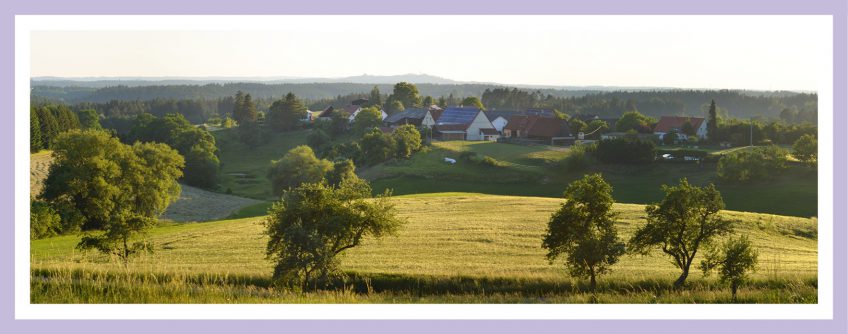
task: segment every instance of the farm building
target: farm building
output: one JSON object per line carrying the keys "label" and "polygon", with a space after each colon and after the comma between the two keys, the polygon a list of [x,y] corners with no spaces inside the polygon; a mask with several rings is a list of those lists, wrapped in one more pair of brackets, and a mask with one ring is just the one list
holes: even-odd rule
{"label": "farm building", "polygon": [[436,123],[429,109],[415,108],[410,108],[385,118],[384,123],[388,126],[394,127],[406,124],[411,124],[417,127],[424,126],[430,128]]}
{"label": "farm building", "polygon": [[515,115],[510,117],[509,121],[503,130],[503,137],[521,139],[534,139],[549,142],[560,139],[574,139],[571,135],[569,127],[565,120],[552,117],[544,117],[536,115]]}
{"label": "farm building", "polygon": [[324,111],[313,112],[309,113],[311,118],[310,121],[314,122],[315,121],[331,121],[335,111],[334,107],[330,106],[329,107],[323,110]]}
{"label": "farm building", "polygon": [[352,123],[357,115],[361,111],[361,107],[359,105],[351,104],[352,105],[345,106],[344,109],[345,112],[348,116],[349,122]]}
{"label": "farm building", "polygon": [[494,127],[499,133],[503,133],[503,129],[507,124],[510,118],[511,117],[517,115],[524,115],[524,112],[511,110],[499,110],[497,111],[486,111],[485,113],[487,117]]}
{"label": "farm building", "polygon": [[[356,117],[362,109],[361,107],[357,105],[352,104],[347,106],[346,106],[344,110],[349,115],[348,118],[350,123],[353,123]],[[380,111],[382,120],[385,120],[388,116],[388,115],[385,111],[381,109]]]}
{"label": "farm building", "polygon": [[671,132],[676,132],[680,140],[685,140],[689,137],[685,134],[686,124],[688,123],[691,129],[692,133],[700,139],[705,139],[707,135],[707,122],[704,118],[692,117],[668,116],[662,116],[658,122],[654,127],[654,134],[658,135],[660,140],[662,140],[665,134]]}
{"label": "farm building", "polygon": [[[606,122],[608,126],[608,129],[612,130],[616,129],[616,125],[619,118],[602,118],[597,115],[590,114],[588,115],[576,115],[573,116],[588,124],[596,120],[600,120]],[[590,129],[589,131],[594,130]]]}
{"label": "farm building", "polygon": [[443,111],[441,115],[437,120],[434,128],[436,136],[443,140],[470,140],[474,141],[481,140],[492,140],[497,139],[496,133],[488,130],[480,131],[483,129],[490,129],[496,131],[491,123],[485,115],[482,110],[472,107],[449,107]]}

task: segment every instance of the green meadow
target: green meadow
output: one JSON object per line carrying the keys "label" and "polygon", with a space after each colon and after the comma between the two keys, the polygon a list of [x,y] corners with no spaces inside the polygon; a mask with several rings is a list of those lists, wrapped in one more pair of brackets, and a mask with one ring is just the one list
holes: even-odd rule
{"label": "green meadow", "polygon": [[[74,250],[80,236],[61,236],[31,242],[31,302],[36,303],[455,303],[586,303],[592,299],[585,282],[567,277],[561,263],[548,263],[540,243],[548,218],[562,202],[554,198],[504,196],[463,193],[434,194],[399,196],[393,199],[401,217],[408,220],[397,235],[378,240],[366,240],[363,245],[344,254],[340,264],[349,277],[332,290],[298,293],[274,289],[270,285],[273,264],[265,258],[266,237],[261,217],[188,224],[172,224],[155,228],[147,237],[155,243],[154,252],[134,258],[127,267],[103,255]],[[740,290],[739,303],[817,303],[817,223],[815,219],[729,211],[720,214],[735,223],[735,233],[748,235],[761,256],[751,282]],[[658,252],[647,256],[629,255],[612,267],[612,273],[601,277],[596,301],[604,303],[730,303],[730,291],[714,277],[703,278],[694,268],[686,289],[677,291],[670,286],[678,273],[668,259]],[[644,206],[631,204],[615,204],[614,209],[620,213],[618,224],[621,237],[625,239],[644,221]]]}

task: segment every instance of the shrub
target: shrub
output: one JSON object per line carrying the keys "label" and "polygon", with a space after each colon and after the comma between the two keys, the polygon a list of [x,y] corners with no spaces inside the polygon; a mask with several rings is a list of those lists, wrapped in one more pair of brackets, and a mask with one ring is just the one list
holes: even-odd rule
{"label": "shrub", "polygon": [[631,138],[617,138],[609,140],[601,140],[595,149],[595,155],[598,160],[605,163],[625,163],[644,164],[653,162],[656,155],[656,150],[654,142]]}
{"label": "shrub", "polygon": [[459,160],[470,162],[471,162],[475,161],[477,157],[477,153],[472,151],[464,151],[459,154]]}
{"label": "shrub", "polygon": [[793,150],[792,155],[799,160],[804,162],[811,166],[815,166],[817,162],[817,140],[814,136],[809,134],[805,134],[798,139],[793,145]]}
{"label": "shrub", "polygon": [[577,171],[585,169],[594,162],[591,156],[591,152],[595,145],[578,144],[571,147],[566,156],[561,163],[567,171]]}
{"label": "shrub", "polygon": [[61,219],[59,215],[48,203],[40,201],[32,201],[30,215],[31,220],[30,224],[31,240],[39,239],[54,236],[61,232]]}
{"label": "shrub", "polygon": [[757,147],[751,150],[739,151],[723,156],[719,161],[717,167],[717,174],[721,180],[731,182],[748,182],[771,179],[782,170],[786,167],[787,155],[787,151],[777,146],[771,145],[772,146]]}
{"label": "shrub", "polygon": [[484,156],[479,162],[480,166],[491,167],[500,167],[501,165],[499,161],[489,156]]}

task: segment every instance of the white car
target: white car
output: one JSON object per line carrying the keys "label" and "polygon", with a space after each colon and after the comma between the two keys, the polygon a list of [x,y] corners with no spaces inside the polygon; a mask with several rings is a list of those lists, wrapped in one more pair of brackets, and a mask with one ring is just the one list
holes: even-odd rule
{"label": "white car", "polygon": [[445,157],[444,160],[447,163],[451,164],[455,164],[456,162],[456,160],[451,158]]}

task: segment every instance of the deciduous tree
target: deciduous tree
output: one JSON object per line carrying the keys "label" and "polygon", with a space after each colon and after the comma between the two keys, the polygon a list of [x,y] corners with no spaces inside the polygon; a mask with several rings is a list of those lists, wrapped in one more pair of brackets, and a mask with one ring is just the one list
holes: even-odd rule
{"label": "deciduous tree", "polygon": [[663,200],[658,203],[646,206],[647,224],[638,228],[629,243],[630,249],[638,253],[646,254],[652,249],[657,247],[673,259],[673,263],[682,271],[675,283],[675,287],[682,287],[689,274],[690,267],[699,249],[703,246],[707,246],[717,237],[731,232],[732,227],[730,222],[719,218],[718,212],[724,208],[724,203],[720,194],[714,185],[699,187],[690,185],[684,177],[677,186],[663,185],[662,189],[665,193]]}
{"label": "deciduous tree", "polygon": [[736,302],[737,291],[739,286],[744,283],[747,279],[749,272],[755,270],[758,257],[757,251],[753,249],[752,244],[745,235],[737,239],[732,238],[728,240],[719,248],[714,248],[709,250],[699,266],[707,277],[712,271],[717,270],[722,283],[729,283],[732,295],[732,301]]}
{"label": "deciduous tree", "polygon": [[289,151],[279,160],[272,161],[271,166],[267,174],[268,179],[271,180],[272,190],[275,195],[280,195],[287,189],[297,187],[304,183],[314,183],[321,182],[324,178],[326,173],[330,171],[333,166],[331,162],[316,157],[313,150],[308,146],[302,145],[296,147]]}
{"label": "deciduous tree", "polygon": [[561,256],[565,257],[565,265],[572,276],[590,279],[590,288],[595,291],[597,276],[607,273],[625,251],[625,244],[619,240],[615,226],[615,215],[612,209],[613,200],[611,186],[603,180],[600,174],[592,174],[571,183],[564,193],[566,201],[561,205],[560,209],[551,216],[543,242],[542,247],[548,250],[547,258],[552,263]]}
{"label": "deciduous tree", "polygon": [[267,245],[266,254],[275,264],[273,276],[274,283],[278,286],[304,290],[326,284],[335,276],[340,276],[338,268],[339,263],[338,256],[347,250],[358,246],[365,238],[377,238],[395,233],[403,221],[396,217],[396,210],[389,200],[390,192],[372,199],[370,186],[364,181],[356,179],[346,179],[337,187],[322,183],[307,183],[284,192],[280,201],[274,204],[265,223],[267,233],[270,238]]}

